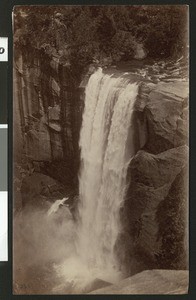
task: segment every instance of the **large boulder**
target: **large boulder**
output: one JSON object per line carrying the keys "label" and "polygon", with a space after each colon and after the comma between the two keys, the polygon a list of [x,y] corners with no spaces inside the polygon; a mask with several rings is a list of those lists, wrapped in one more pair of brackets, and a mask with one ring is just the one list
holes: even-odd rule
{"label": "large boulder", "polygon": [[[175,252],[179,246],[182,252],[188,250],[183,247],[185,233],[187,228],[185,223],[187,208],[187,195],[186,191],[187,183],[186,178],[187,174],[185,172],[179,179],[178,177],[186,168],[188,164],[188,148],[186,145],[175,148],[173,148],[156,155],[142,150],[139,151],[132,160],[128,171],[128,175],[130,183],[121,216],[124,226],[124,231],[119,238],[117,245],[119,245],[119,256],[123,264],[132,268],[133,260],[135,259],[145,264],[142,269],[156,267],[160,263],[163,268],[166,266],[178,268],[181,266],[185,267],[186,261],[181,261],[179,265],[179,260],[183,260],[181,255],[175,265],[172,265],[172,256],[171,252],[175,249],[171,246],[175,241],[174,232],[178,238]],[[170,248],[168,249],[168,261],[164,263],[164,257],[162,256],[163,248],[167,245],[164,241],[166,234],[162,230],[168,220],[169,232],[170,232]],[[172,185],[182,190],[179,195]],[[175,199],[172,202],[168,199],[169,195]],[[136,271],[130,268],[127,272],[131,273]],[[176,227],[179,222],[181,222],[181,228]],[[168,219],[171,210],[174,214]],[[184,252],[184,260],[187,258]],[[168,200],[171,203],[168,205]]]}
{"label": "large boulder", "polygon": [[106,287],[90,292],[90,294],[98,294],[102,295],[107,294],[119,294],[117,295],[127,294],[131,295],[144,294],[188,294],[188,271],[174,270],[147,270],[125,279],[116,284]]}
{"label": "large boulder", "polygon": [[144,113],[146,117],[147,126],[148,130],[148,141],[146,145],[146,149],[151,152],[158,153],[174,147],[177,147],[184,144],[188,144],[188,82],[174,82],[166,83],[162,82],[157,84],[149,93],[147,102],[144,109]]}

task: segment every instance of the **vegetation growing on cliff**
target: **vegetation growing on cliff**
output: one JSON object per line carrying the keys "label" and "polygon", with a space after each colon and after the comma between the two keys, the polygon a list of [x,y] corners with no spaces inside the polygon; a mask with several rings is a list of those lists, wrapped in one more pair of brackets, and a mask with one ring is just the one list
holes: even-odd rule
{"label": "vegetation growing on cliff", "polygon": [[31,47],[42,48],[50,54],[60,56],[62,61],[66,62],[68,66],[79,71],[90,63],[104,61],[107,63],[123,60],[131,60],[134,56],[137,43],[143,43],[149,58],[168,58],[179,57],[185,54],[187,49],[186,41],[188,26],[186,26],[187,22],[187,6],[176,5],[154,6],[137,5],[132,6],[22,6],[17,6],[14,11],[15,15],[15,25],[14,29],[15,33],[15,49],[23,49],[25,53]]}

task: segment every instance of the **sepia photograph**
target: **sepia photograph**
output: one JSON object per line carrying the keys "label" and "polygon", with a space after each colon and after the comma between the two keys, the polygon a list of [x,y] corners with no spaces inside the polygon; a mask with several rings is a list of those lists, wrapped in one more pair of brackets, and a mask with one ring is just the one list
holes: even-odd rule
{"label": "sepia photograph", "polygon": [[20,5],[13,8],[13,160],[13,295],[71,295],[78,294],[117,295],[188,294],[189,284],[189,85],[189,5]]}

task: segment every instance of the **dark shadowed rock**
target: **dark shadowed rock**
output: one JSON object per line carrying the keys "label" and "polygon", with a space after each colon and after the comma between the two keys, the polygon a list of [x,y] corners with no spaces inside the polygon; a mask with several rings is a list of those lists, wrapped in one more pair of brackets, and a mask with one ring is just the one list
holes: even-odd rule
{"label": "dark shadowed rock", "polygon": [[60,109],[59,105],[55,105],[54,107],[48,107],[48,117],[50,121],[59,121],[60,119]]}
{"label": "dark shadowed rock", "polygon": [[[14,120],[17,136],[14,140],[14,153],[15,157],[19,162],[21,150],[27,156],[30,161],[48,161],[68,159],[78,155],[78,139],[80,123],[78,120],[78,107],[76,101],[80,99],[76,93],[72,77],[65,66],[58,59],[53,56],[48,56],[47,53],[37,49],[34,53],[34,56],[30,55],[25,58],[20,54],[16,62],[17,68],[15,69],[14,92],[15,99],[14,100]],[[66,88],[70,86],[69,90]]]}
{"label": "dark shadowed rock", "polygon": [[159,224],[158,238],[161,242],[161,248],[157,254],[157,261],[159,268],[176,269],[188,269],[188,250],[189,246],[188,235],[188,228],[189,224],[188,219],[188,211],[189,207],[187,199],[188,199],[188,166],[185,166],[181,171],[176,177],[171,186],[167,196],[159,205],[157,211],[156,218]]}
{"label": "dark shadowed rock", "polygon": [[188,294],[188,271],[164,270],[147,270],[125,279],[116,284],[100,289],[90,292],[90,294],[120,294],[118,295],[125,294]]}
{"label": "dark shadowed rock", "polygon": [[21,187],[22,200],[23,206],[27,205],[31,205],[41,207],[45,205],[46,201],[51,200],[53,201],[58,199],[62,199],[64,194],[64,189],[62,185],[57,182],[57,181],[50,177],[40,173],[33,173],[32,175],[28,176],[25,177],[22,182]]}
{"label": "dark shadowed rock", "polygon": [[33,160],[42,161],[46,161],[51,160],[51,153],[50,136],[48,131],[46,128],[44,129],[37,130],[33,129],[29,130],[25,135],[26,154],[29,159]]}
{"label": "dark shadowed rock", "polygon": [[[188,146],[181,146],[166,151],[156,155],[140,150],[132,160],[129,169],[128,174],[130,182],[124,207],[122,211],[122,220],[124,224],[124,235],[127,231],[127,237],[123,239],[119,239],[119,252],[123,252],[121,248],[129,249],[125,256],[120,255],[121,259],[123,259],[126,266],[128,260],[131,266],[131,260],[135,257],[141,261],[144,261],[148,267],[154,267],[157,263],[156,259],[159,252],[162,248],[162,238],[160,230],[160,217],[157,219],[157,214],[160,208],[159,203],[166,201],[172,185],[176,178],[187,165],[188,163]],[[181,193],[178,197],[178,203],[187,203],[187,193],[186,197]],[[166,218],[170,211],[165,210],[162,214]],[[185,233],[185,228],[181,232],[181,241]],[[175,205],[176,212],[179,216],[179,211]],[[185,216],[184,215],[179,218],[183,220]],[[172,217],[168,222],[173,222]],[[162,268],[164,265],[164,259],[163,257]],[[129,246],[127,245],[128,241],[131,241]],[[173,198],[177,197],[174,193]],[[181,187],[184,189],[185,185]]]}

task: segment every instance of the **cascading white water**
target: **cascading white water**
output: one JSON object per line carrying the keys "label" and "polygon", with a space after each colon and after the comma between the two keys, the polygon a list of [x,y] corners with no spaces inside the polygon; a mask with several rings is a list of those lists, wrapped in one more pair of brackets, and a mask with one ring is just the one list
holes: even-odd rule
{"label": "cascading white water", "polygon": [[83,264],[90,269],[95,271],[102,279],[110,280],[118,274],[117,265],[114,248],[120,230],[119,211],[125,195],[127,169],[131,158],[134,154],[132,119],[134,102],[138,93],[138,87],[137,83],[130,83],[128,78],[125,76],[116,77],[103,73],[100,67],[90,78],[86,88],[85,105],[82,125],[80,137],[81,159],[81,166],[79,178],[80,204],[79,208],[80,224],[78,231],[78,240],[77,247],[80,258]]}
{"label": "cascading white water", "polygon": [[64,263],[56,267],[57,274],[62,278],[62,285],[70,287],[73,293],[80,293],[85,290],[86,286],[97,278],[110,282],[114,282],[121,278],[121,273],[118,269],[118,261],[115,255],[115,245],[121,229],[119,214],[120,208],[123,202],[126,189],[126,181],[127,169],[131,159],[135,152],[133,114],[134,103],[138,93],[138,83],[130,83],[130,79],[124,73],[120,76],[104,74],[100,67],[90,78],[85,91],[85,105],[82,126],[80,135],[81,165],[79,177],[79,190],[80,194],[79,215],[79,225],[74,229],[73,236],[77,231],[76,252],[72,253],[65,259]]}

